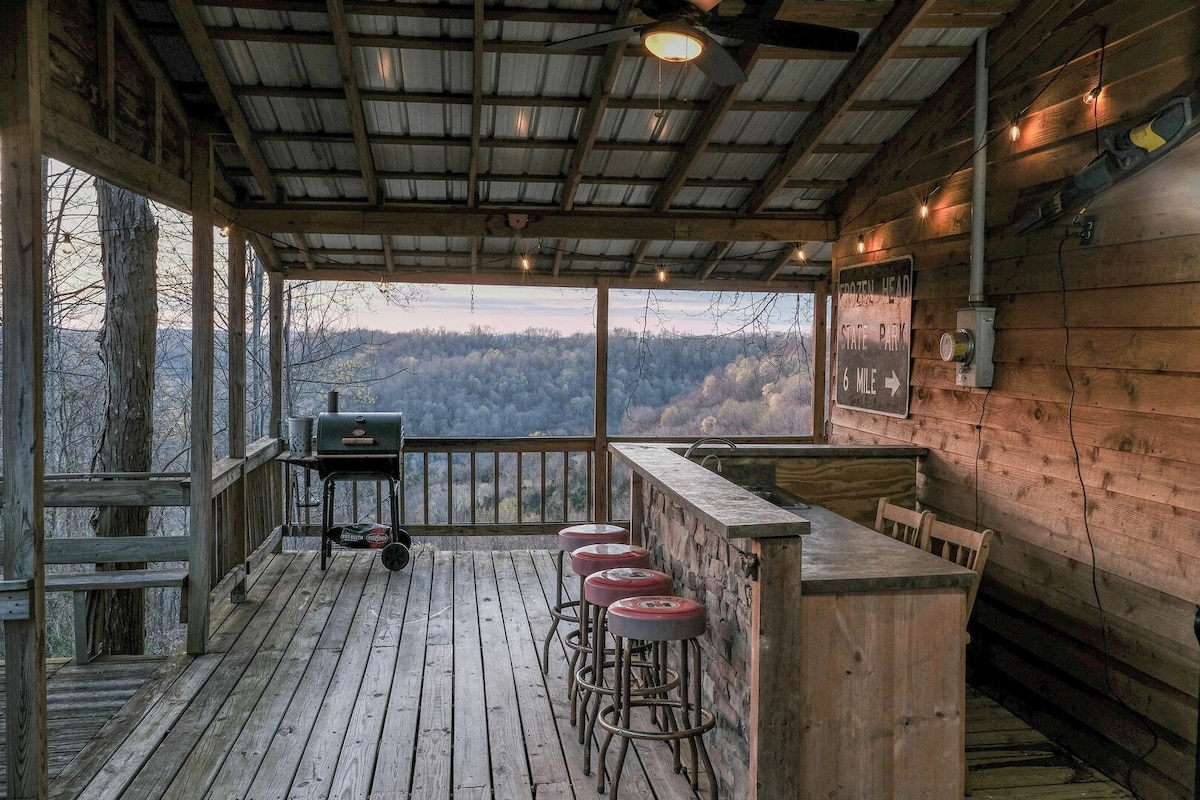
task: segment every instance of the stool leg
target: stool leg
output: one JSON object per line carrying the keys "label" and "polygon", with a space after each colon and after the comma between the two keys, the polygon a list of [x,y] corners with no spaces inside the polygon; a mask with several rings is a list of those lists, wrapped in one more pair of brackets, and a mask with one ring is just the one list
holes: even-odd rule
{"label": "stool leg", "polygon": [[549,650],[551,641],[559,624],[561,609],[563,605],[563,571],[564,555],[563,551],[559,549],[557,560],[557,569],[556,596],[554,608],[552,612],[552,623],[543,643],[542,654],[542,669],[544,675],[548,673]]}
{"label": "stool leg", "polygon": [[590,607],[584,595],[584,581],[581,577],[578,612],[578,646],[573,648],[568,668],[568,695],[570,710],[570,724],[575,726],[577,722],[578,700],[578,692],[577,671],[579,667],[580,658],[587,652]]}
{"label": "stool leg", "polygon": [[[585,632],[581,629],[581,644],[585,642],[591,649],[583,654],[587,663],[579,671],[584,673],[590,668],[591,683],[595,684],[603,659],[603,642],[598,649],[596,641],[599,628],[600,607],[589,603],[588,626]],[[588,716],[588,709],[595,694],[579,680],[579,672],[576,672],[576,683],[580,717],[578,728],[578,741],[582,744],[588,744],[586,739]],[[587,770],[587,757],[585,754],[585,775],[589,774]],[[599,665],[597,657],[598,650],[600,654]],[[590,746],[586,749],[590,753]]]}
{"label": "stool leg", "polygon": [[[623,660],[619,684],[614,693],[620,695],[620,714],[622,730],[629,731],[632,727],[632,674],[633,640],[626,639],[624,644],[623,651]],[[622,734],[619,753],[613,776],[610,792],[610,800],[617,800],[620,780],[630,744],[630,737]]]}
{"label": "stool leg", "polygon": [[[621,700],[624,684],[628,683],[625,674],[625,653],[622,637],[614,635],[614,673],[613,704],[601,710],[598,715],[612,709],[612,721],[615,725],[623,712]],[[602,794],[605,790],[606,760],[608,750],[614,736],[614,731],[606,727],[606,734],[598,752],[597,771],[597,791]]]}
{"label": "stool leg", "polygon": [[[700,648],[698,640],[692,639],[684,643],[684,647],[690,647],[693,664],[693,681],[691,705],[685,723],[689,728],[699,726],[702,719],[702,686],[700,660]],[[710,785],[710,800],[717,800],[717,783],[714,769],[701,734],[691,737],[692,755],[692,776],[691,784],[694,791],[699,789],[699,766],[695,757],[698,751],[709,777]]]}
{"label": "stool leg", "polygon": [[[604,606],[595,606],[594,622],[592,632],[594,642],[592,664],[592,684],[598,687],[604,686],[606,631],[605,619],[607,610]],[[585,728],[581,723],[581,739],[584,749],[583,775],[591,775],[591,753],[596,724],[601,708],[601,691],[591,691],[590,696],[590,711],[585,706],[584,715]]]}

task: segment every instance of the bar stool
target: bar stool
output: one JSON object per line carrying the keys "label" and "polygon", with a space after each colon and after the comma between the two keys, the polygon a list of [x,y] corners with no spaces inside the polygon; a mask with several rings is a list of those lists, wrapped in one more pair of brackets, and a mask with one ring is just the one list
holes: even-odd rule
{"label": "bar stool", "polygon": [[595,573],[614,568],[650,568],[652,555],[649,550],[635,545],[606,543],[586,545],[571,552],[571,567],[580,579],[578,615],[579,623],[576,631],[569,632],[564,643],[572,651],[568,669],[568,696],[570,704],[570,721],[573,726],[577,720],[577,687],[576,680],[580,659],[590,655],[592,648],[589,606],[584,590],[586,578]]}
{"label": "bar stool", "polygon": [[[605,773],[603,766],[613,736],[621,737],[621,746],[609,796],[615,800],[630,740],[635,739],[670,742],[673,749],[675,772],[681,771],[680,742],[686,739],[691,749],[690,782],[693,792],[699,789],[698,763],[701,758],[710,780],[710,798],[716,800],[718,785],[702,735],[716,724],[712,712],[702,707],[699,637],[707,630],[706,608],[694,600],[673,596],[647,596],[618,600],[610,605],[607,614],[607,626],[616,643],[614,702],[599,710],[598,723],[607,733],[600,749],[597,789],[603,794]],[[633,642],[678,642],[679,690],[669,695],[635,695],[633,689]],[[668,717],[664,728],[634,726],[632,711],[634,707],[661,708]],[[681,713],[678,725],[673,721],[676,709]],[[669,657],[670,647],[665,647],[664,656]]]}
{"label": "bar stool", "polygon": [[630,533],[627,529],[614,525],[602,523],[585,523],[569,526],[559,531],[557,544],[558,548],[556,571],[556,598],[551,610],[552,623],[544,641],[542,651],[542,668],[544,674],[548,672],[549,649],[552,638],[560,622],[578,625],[577,607],[580,601],[564,598],[564,555],[572,552],[577,548],[591,544],[612,543],[630,543]]}
{"label": "bar stool", "polygon": [[[591,775],[591,744],[602,695],[613,696],[613,689],[605,683],[605,670],[615,666],[615,661],[609,660],[609,655],[615,652],[605,648],[607,607],[618,600],[634,597],[670,594],[673,590],[673,580],[669,575],[657,570],[640,568],[614,568],[591,574],[585,580],[584,596],[590,608],[591,661],[576,671],[576,684],[583,716],[579,726],[579,740],[584,746],[584,775]],[[671,687],[658,685],[648,674],[652,671],[647,663],[647,673],[636,693],[652,693],[664,691]]]}

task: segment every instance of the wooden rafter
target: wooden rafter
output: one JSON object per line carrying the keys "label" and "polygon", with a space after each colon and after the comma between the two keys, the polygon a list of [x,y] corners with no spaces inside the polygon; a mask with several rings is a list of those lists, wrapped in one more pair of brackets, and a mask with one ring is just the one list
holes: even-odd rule
{"label": "wooden rafter", "polygon": [[[575,195],[583,178],[586,164],[596,140],[604,115],[607,109],[621,60],[626,50],[626,42],[622,40],[608,44],[596,74],[590,98],[580,124],[566,179],[562,183],[560,205],[565,211],[573,208]],[[621,27],[630,24],[633,12],[633,0],[622,0],[612,26]]]}
{"label": "wooden rafter", "polygon": [[637,276],[650,246],[651,241],[643,240],[638,242],[633,254],[629,257],[626,275],[626,279],[632,279]]}
{"label": "wooden rafter", "polygon": [[309,271],[315,270],[315,264],[307,242],[307,238],[303,232],[297,232],[292,234],[292,238],[295,245],[302,255],[303,262]]}
{"label": "wooden rafter", "polygon": [[[924,152],[926,143],[945,129],[949,117],[958,118],[969,111],[974,82],[975,64],[967,60],[958,69],[887,144],[882,151],[831,203],[850,224],[854,224],[876,196],[909,168],[914,152]],[[1028,6],[1009,17],[989,35],[988,59],[989,69],[999,78],[1020,65],[1031,47],[1040,46],[1043,39],[1088,0],[1072,0],[1068,5],[1058,4],[1051,6]]]}
{"label": "wooden rafter", "polygon": [[764,267],[762,274],[762,280],[769,282],[774,281],[782,272],[785,267],[792,261],[796,251],[790,247],[786,247],[780,251],[768,266]]}
{"label": "wooden rafter", "polygon": [[248,164],[263,195],[267,202],[274,203],[279,200],[279,193],[266,160],[256,143],[250,126],[235,97],[223,66],[192,0],[168,0],[186,41],[204,76],[240,151]]}
{"label": "wooden rafter", "polygon": [[792,172],[800,162],[811,156],[826,134],[849,109],[854,100],[863,92],[932,4],[929,0],[897,0],[892,10],[871,36],[821,102],[821,107],[807,117],[781,160],[776,163],[757,188],[751,192],[743,204],[742,211],[746,213],[759,213],[784,186]]}
{"label": "wooden rafter", "polygon": [[713,272],[722,262],[735,244],[734,242],[718,242],[713,244],[708,257],[700,269],[698,276],[700,280],[705,280],[709,278]]}
{"label": "wooden rafter", "polygon": [[471,126],[470,137],[470,150],[467,180],[467,206],[473,208],[478,205],[478,187],[480,166],[483,102],[484,60],[484,0],[475,0],[473,6],[472,61]]}
{"label": "wooden rafter", "polygon": [[334,43],[338,67],[356,153],[365,186],[367,201],[374,206],[379,203],[379,187],[364,114],[349,32],[346,25],[346,16],[343,0],[326,0],[331,32]]}
{"label": "wooden rafter", "polygon": [[[741,87],[740,83],[731,86],[717,87],[712,100],[688,133],[688,149],[675,158],[662,185],[655,194],[653,206],[656,211],[663,211],[670,208],[677,194],[685,184],[692,169],[705,150],[730,109]],[[738,48],[734,59],[748,76],[762,49],[759,45],[747,43]],[[760,11],[759,19],[774,20],[783,4],[783,0],[768,0]]]}

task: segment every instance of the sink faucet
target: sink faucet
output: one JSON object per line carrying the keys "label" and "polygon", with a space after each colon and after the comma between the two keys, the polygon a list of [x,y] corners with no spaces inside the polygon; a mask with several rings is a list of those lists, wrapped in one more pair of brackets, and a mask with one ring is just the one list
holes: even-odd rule
{"label": "sink faucet", "polygon": [[716,454],[710,453],[702,457],[700,461],[700,466],[704,467],[711,458],[716,461],[716,471],[718,474],[722,472],[722,464],[720,458]]}
{"label": "sink faucet", "polygon": [[693,453],[698,447],[708,444],[722,444],[733,450],[737,450],[737,445],[728,439],[721,437],[705,437],[698,439],[689,446],[684,454],[684,458],[690,458]]}

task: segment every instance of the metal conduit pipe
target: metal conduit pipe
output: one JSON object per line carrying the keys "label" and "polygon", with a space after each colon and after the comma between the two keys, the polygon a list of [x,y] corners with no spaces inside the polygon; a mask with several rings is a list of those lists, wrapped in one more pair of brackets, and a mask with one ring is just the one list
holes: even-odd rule
{"label": "metal conduit pipe", "polygon": [[984,280],[985,206],[987,182],[987,128],[989,81],[986,60],[986,47],[987,31],[976,40],[976,54],[973,177],[972,190],[972,213],[969,290],[968,302],[971,307],[984,305]]}

